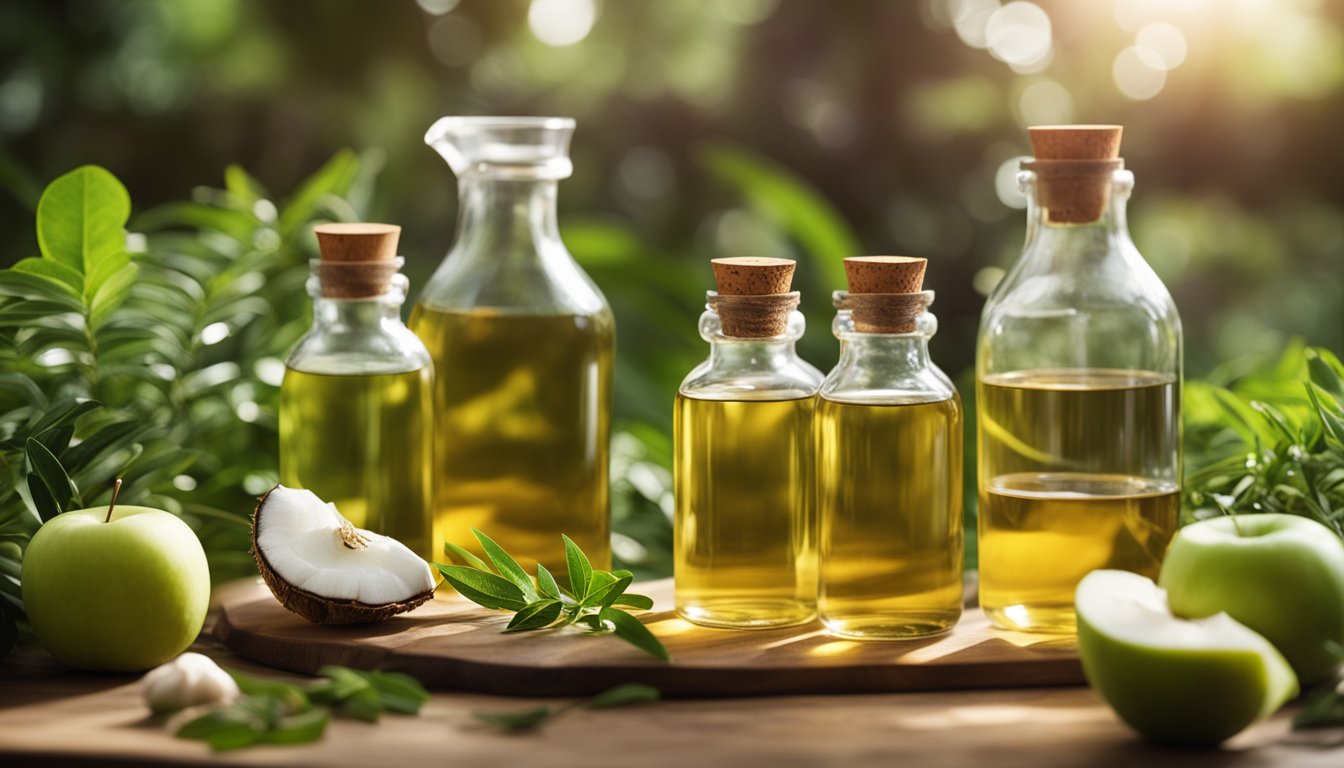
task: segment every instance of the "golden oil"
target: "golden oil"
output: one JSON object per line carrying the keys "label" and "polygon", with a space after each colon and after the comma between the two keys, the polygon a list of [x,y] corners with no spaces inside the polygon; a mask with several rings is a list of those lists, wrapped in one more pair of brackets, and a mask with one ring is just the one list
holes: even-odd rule
{"label": "golden oil", "polygon": [[1100,568],[1121,569],[1156,578],[1165,550],[1177,527],[1179,511],[1179,415],[1175,376],[1141,371],[1102,369],[1055,369],[988,375],[978,385],[980,460],[979,554],[981,606],[999,627],[1029,631],[1072,632],[1075,628],[1073,602],[1075,586],[1088,571]]}
{"label": "golden oil", "polygon": [[963,599],[962,409],[956,395],[944,400],[903,404],[868,404],[837,402],[821,397],[817,409],[818,493],[820,518],[818,616],[833,634],[859,639],[897,639],[926,636],[950,629],[961,616]]}
{"label": "golden oil", "polygon": [[814,513],[813,397],[778,400],[712,400],[678,395],[675,404],[676,457],[675,466],[676,520],[674,530],[676,611],[685,619],[702,625],[741,628],[777,627],[805,623],[814,617],[816,583]]}
{"label": "golden oil", "polygon": [[324,500],[335,503],[338,510],[356,526],[393,537],[425,558],[434,557],[431,537],[432,368],[426,367],[414,371],[376,374],[326,374],[287,369],[281,387],[279,420],[280,434],[280,482],[288,486],[308,489]]}
{"label": "golden oil", "polygon": [[586,552],[595,568],[611,567],[608,465],[614,325],[609,311],[587,316],[510,314],[488,309],[440,311],[417,304],[409,324],[431,352],[435,370],[435,434],[433,539],[437,548],[446,540],[481,554],[471,528],[485,531],[531,571],[538,560],[560,578],[568,573],[560,534],[568,535]]}

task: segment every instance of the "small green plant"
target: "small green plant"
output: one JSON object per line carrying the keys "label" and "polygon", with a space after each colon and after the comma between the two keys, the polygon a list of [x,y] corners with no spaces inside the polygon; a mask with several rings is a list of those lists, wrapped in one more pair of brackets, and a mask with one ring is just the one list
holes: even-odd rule
{"label": "small green plant", "polygon": [[511,712],[474,712],[473,716],[480,721],[513,732],[525,732],[534,730],[549,721],[577,708],[592,709],[608,709],[657,702],[661,697],[658,689],[643,684],[633,683],[613,687],[591,698],[577,701],[560,706],[541,705]]}
{"label": "small green plant", "polygon": [[368,672],[336,666],[325,666],[317,673],[325,679],[303,686],[258,678],[229,670],[242,695],[232,703],[211,710],[181,725],[174,733],[179,738],[204,741],[218,752],[262,744],[276,745],[309,743],[321,738],[332,715],[376,723],[384,712],[406,715],[417,715],[430,696],[419,682],[404,674],[372,671]]}
{"label": "small green plant", "polygon": [[652,598],[624,592],[633,583],[633,574],[624,570],[610,572],[593,569],[585,553],[567,536],[563,536],[569,576],[569,589],[562,587],[546,567],[538,562],[536,584],[513,557],[483,532],[472,529],[491,563],[455,544],[445,541],[445,550],[465,564],[434,564],[443,576],[462,596],[484,607],[516,612],[504,631],[509,632],[535,631],[576,625],[596,634],[610,632],[652,656],[667,661],[670,657],[665,647],[638,619],[618,606],[647,610],[653,607]]}

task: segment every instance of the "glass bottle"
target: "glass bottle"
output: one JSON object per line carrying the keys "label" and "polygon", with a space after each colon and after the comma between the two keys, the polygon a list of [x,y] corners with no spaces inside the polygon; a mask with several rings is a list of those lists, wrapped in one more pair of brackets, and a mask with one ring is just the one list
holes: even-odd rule
{"label": "glass bottle", "polygon": [[[819,557],[818,617],[833,635],[857,639],[905,639],[933,635],[950,629],[961,617],[963,602],[963,412],[960,398],[949,378],[929,359],[928,342],[937,330],[937,320],[927,309],[934,299],[932,290],[906,294],[866,294],[836,291],[833,330],[841,345],[841,357],[820,388],[817,410]],[[855,322],[856,303],[872,297],[904,303],[903,313],[909,322],[877,327]]]}
{"label": "glass bottle", "polygon": [[434,546],[448,540],[480,554],[472,529],[479,528],[501,544],[530,570],[539,561],[562,578],[567,571],[560,534],[571,536],[599,569],[611,567],[608,460],[615,330],[613,316],[603,295],[566,250],[558,232],[556,211],[557,181],[572,174],[568,148],[575,121],[565,118],[446,117],[433,124],[425,140],[446,159],[459,181],[459,211],[455,243],[421,294],[411,316],[411,327],[429,348],[436,370]]}
{"label": "glass bottle", "polygon": [[[709,291],[709,303],[699,322],[700,335],[710,344],[709,358],[690,372],[680,386],[674,407],[674,562],[676,611],[681,617],[701,625],[731,628],[764,628],[802,624],[814,618],[816,595],[813,426],[814,397],[823,375],[797,355],[796,344],[806,329],[796,292],[786,293],[794,262],[776,259],[743,259],[726,261],[786,263],[788,275],[778,296],[730,295]],[[774,316],[763,325],[753,323],[750,316],[759,309]],[[734,314],[748,314],[746,328]]]}
{"label": "glass bottle", "polygon": [[[1083,575],[1097,568],[1125,569],[1156,578],[1167,545],[1178,525],[1181,460],[1179,400],[1182,371],[1182,327],[1170,294],[1130,241],[1124,210],[1135,180],[1118,157],[1118,125],[1031,129],[1037,157],[1024,164],[1018,180],[1028,199],[1028,228],[1024,252],[990,297],[983,311],[977,354],[980,603],[995,624],[1012,630],[1074,632],[1073,591]],[[1088,144],[1106,145],[1099,153]]]}
{"label": "glass bottle", "polygon": [[[307,288],[313,302],[313,325],[288,356],[280,393],[280,483],[309,490],[332,504],[356,526],[393,537],[427,559],[435,556],[431,542],[432,368],[428,350],[402,322],[400,314],[409,283],[399,272],[403,259],[394,256],[399,228],[384,225],[338,224],[317,227],[325,258],[312,261]],[[333,262],[328,255],[348,256]]]}

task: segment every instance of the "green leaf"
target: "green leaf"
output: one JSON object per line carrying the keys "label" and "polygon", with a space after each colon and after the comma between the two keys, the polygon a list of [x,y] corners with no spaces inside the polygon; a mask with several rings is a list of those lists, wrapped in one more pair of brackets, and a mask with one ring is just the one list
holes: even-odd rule
{"label": "green leaf", "polygon": [[583,600],[587,595],[593,570],[589,560],[583,551],[567,536],[562,534],[565,549],[571,589],[576,599]]}
{"label": "green leaf", "polygon": [[644,610],[649,610],[653,608],[654,603],[653,599],[643,595],[635,594],[622,594],[615,599],[610,605],[626,606]]}
{"label": "green leaf", "polygon": [[301,225],[311,219],[321,199],[328,195],[339,195],[345,193],[358,175],[359,157],[349,149],[343,149],[335,154],[325,165],[305,181],[297,192],[286,202],[281,211],[277,228],[283,237],[288,237]]}
{"label": "green leaf", "polygon": [[431,695],[418,680],[406,674],[391,672],[375,671],[364,673],[381,695],[384,705],[388,710],[402,714],[413,715],[418,714],[422,706],[431,700]]}
{"label": "green leaf", "polygon": [[558,600],[561,598],[561,593],[558,585],[554,577],[549,570],[542,563],[537,563],[538,583],[539,590],[541,594]]}
{"label": "green leaf", "polygon": [[4,296],[32,300],[40,299],[59,304],[72,312],[79,312],[84,308],[80,298],[72,295],[66,287],[45,277],[17,271],[12,270],[0,270],[0,297]]}
{"label": "green leaf", "polygon": [[516,614],[506,627],[505,632],[517,632],[541,629],[551,626],[559,617],[562,609],[561,601],[554,599],[548,599],[530,603]]}
{"label": "green leaf", "polygon": [[594,606],[607,607],[615,601],[633,581],[633,576],[627,571],[622,571],[615,574],[616,579],[600,587],[591,590],[581,603],[586,607]]}
{"label": "green leaf", "polygon": [[473,717],[482,722],[493,725],[499,726],[512,731],[528,731],[536,728],[551,718],[553,713],[550,707],[543,705],[527,709],[508,713],[492,713],[474,712]]}
{"label": "green leaf", "polygon": [[491,567],[487,563],[477,556],[464,548],[451,542],[444,541],[444,547],[445,553],[451,557],[455,557],[462,561],[467,565],[486,572],[493,572]]}
{"label": "green leaf", "polygon": [[490,560],[499,574],[519,587],[525,597],[529,601],[535,601],[538,595],[531,579],[517,561],[492,539],[480,530],[473,528],[472,531]]}
{"label": "green leaf", "polygon": [[272,729],[266,732],[262,741],[267,744],[278,745],[287,745],[308,743],[322,739],[329,720],[329,713],[321,707],[281,718]]}
{"label": "green leaf", "polygon": [[500,576],[466,566],[436,564],[437,568],[448,582],[461,594],[468,599],[487,608],[513,610],[520,610],[526,606],[528,601],[524,597],[522,592],[516,585]]}
{"label": "green leaf", "polygon": [[584,707],[590,709],[604,709],[621,707],[658,701],[661,697],[660,691],[652,686],[636,683],[617,685],[589,699],[583,703]]}
{"label": "green leaf", "polygon": [[225,187],[239,202],[250,206],[259,200],[268,197],[264,187],[244,169],[240,166],[233,164],[226,166],[224,173]]}
{"label": "green leaf", "polygon": [[139,273],[138,266],[129,262],[111,275],[99,287],[91,299],[89,321],[92,327],[97,328],[106,321],[111,313],[124,302]]}
{"label": "green leaf", "polygon": [[59,513],[65,511],[73,496],[73,488],[70,480],[60,462],[45,445],[33,438],[28,438],[26,445],[26,455],[29,465],[45,485]]}
{"label": "green leaf", "polygon": [[40,434],[48,429],[72,423],[84,414],[97,409],[103,405],[97,400],[80,400],[66,399],[55,404],[34,424],[30,428],[31,434]]}
{"label": "green leaf", "polygon": [[39,247],[44,257],[60,263],[87,277],[99,262],[125,251],[125,225],[130,215],[131,205],[129,195],[119,180],[105,169],[95,166],[82,166],[58,178],[48,185],[39,202],[37,212],[37,232]]}
{"label": "green leaf", "polygon": [[84,284],[84,277],[81,272],[55,260],[33,257],[20,260],[11,268],[18,272],[34,275],[52,280],[69,289],[71,295],[75,297],[82,296]]}
{"label": "green leaf", "polygon": [[1339,375],[1322,357],[1316,350],[1310,350],[1307,354],[1307,363],[1310,379],[1315,384],[1338,399],[1344,399],[1344,383]]}
{"label": "green leaf", "polygon": [[121,421],[105,425],[77,445],[70,447],[64,454],[64,463],[76,470],[96,457],[118,449],[133,440],[135,436],[146,427],[142,423],[131,421]]}
{"label": "green leaf", "polygon": [[214,749],[220,751],[245,747],[257,743],[261,738],[266,729],[266,724],[262,719],[240,707],[235,705],[211,711],[185,724],[175,733],[176,737],[189,740],[205,741]]}
{"label": "green leaf", "polygon": [[255,677],[233,669],[226,669],[227,673],[233,678],[239,687],[240,692],[248,696],[274,700],[287,709],[294,710],[307,709],[311,703],[306,693],[301,687],[288,683]]}
{"label": "green leaf", "polygon": [[29,472],[26,477],[27,485],[33,506],[43,524],[63,512],[45,483],[36,472]]}
{"label": "green leaf", "polygon": [[371,723],[379,721],[383,708],[380,695],[374,688],[368,686],[343,698],[340,703],[339,713],[343,716]]}
{"label": "green leaf", "polygon": [[599,615],[602,621],[611,623],[615,634],[633,645],[658,659],[665,661],[670,660],[670,655],[663,645],[637,618],[617,608],[607,607],[602,610]]}

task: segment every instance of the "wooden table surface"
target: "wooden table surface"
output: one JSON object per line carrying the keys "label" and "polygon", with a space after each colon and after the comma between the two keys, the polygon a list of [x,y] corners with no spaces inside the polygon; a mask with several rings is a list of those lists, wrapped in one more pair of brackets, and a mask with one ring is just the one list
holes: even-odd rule
{"label": "wooden table surface", "polygon": [[[1265,766],[1341,768],[1344,764],[1344,728],[1291,733],[1287,711],[1245,733],[1218,750],[1182,751],[1152,747],[1133,735],[1088,688],[1072,688],[667,701],[630,709],[598,711],[576,710],[531,734],[510,735],[476,723],[471,712],[520,710],[541,700],[466,694],[436,694],[418,718],[387,716],[377,725],[334,719],[323,742],[295,747],[259,747],[215,755],[199,743],[177,740],[149,720],[133,676],[91,675],[66,671],[39,649],[27,645],[0,662],[0,766],[52,765],[427,766],[620,766],[632,768],[734,766],[877,766],[897,768],[950,765],[1019,766],[1144,766]],[[284,676],[238,658],[213,642],[202,641],[197,649],[226,664],[249,672]]]}

